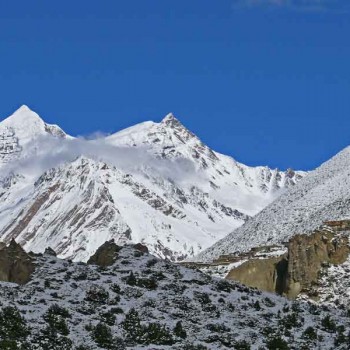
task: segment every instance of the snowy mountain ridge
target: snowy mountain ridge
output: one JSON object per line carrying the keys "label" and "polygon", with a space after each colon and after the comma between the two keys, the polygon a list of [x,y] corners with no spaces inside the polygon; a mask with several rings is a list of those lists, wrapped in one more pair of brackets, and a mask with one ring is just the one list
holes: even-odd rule
{"label": "snowy mountain ridge", "polygon": [[47,124],[27,107],[22,107],[11,116],[0,123],[0,130],[3,154],[0,164],[0,239],[7,242],[14,238],[28,250],[39,252],[50,246],[62,257],[67,257],[77,260],[86,260],[105,240],[114,239],[117,243],[141,242],[149,246],[151,252],[159,257],[177,260],[193,256],[211,245],[254,215],[282,193],[284,189],[294,186],[306,173],[302,172],[272,170],[267,167],[249,167],[212,150],[195,135],[184,127],[171,113],[159,123],[145,122],[99,140],[84,140],[67,135],[57,126]]}
{"label": "snowy mountain ridge", "polygon": [[270,245],[288,241],[288,239],[296,234],[302,234],[311,232],[327,221],[346,219],[350,219],[350,195],[348,190],[350,183],[350,147],[347,147],[332,158],[313,171],[299,183],[281,196],[241,227],[236,230],[199,255],[197,259],[201,261],[209,261],[223,254],[231,254],[237,251],[242,252],[261,245]]}

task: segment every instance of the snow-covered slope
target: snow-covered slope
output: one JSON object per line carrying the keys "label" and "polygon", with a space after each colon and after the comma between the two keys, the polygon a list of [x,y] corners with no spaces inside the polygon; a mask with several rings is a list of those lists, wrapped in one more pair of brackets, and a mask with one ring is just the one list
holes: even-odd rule
{"label": "snow-covered slope", "polygon": [[123,350],[130,349],[178,350],[259,349],[333,349],[348,350],[350,325],[346,310],[319,307],[308,302],[291,302],[283,298],[245,287],[235,283],[212,278],[200,272],[182,267],[169,262],[157,259],[129,245],[118,251],[114,264],[105,267],[65,261],[48,254],[32,257],[36,268],[29,282],[20,286],[13,283],[0,282],[0,301],[2,306],[0,313],[0,346],[4,349],[55,349],[90,350],[107,349]]}
{"label": "snow-covered slope", "polygon": [[223,254],[228,254],[238,251],[245,251],[260,245],[273,244],[287,241],[290,237],[296,234],[308,233],[322,225],[324,221],[350,218],[350,147],[347,147],[331,159],[312,172],[295,186],[291,188],[253,218],[198,256],[198,260],[210,261]]}
{"label": "snow-covered slope", "polygon": [[104,241],[112,238],[119,242],[144,242],[156,256],[177,260],[192,256],[211,245],[254,215],[279,195],[286,188],[291,187],[306,174],[302,172],[272,170],[267,167],[248,167],[229,157],[214,152],[170,114],[159,123],[147,122],[134,126],[103,139],[87,141],[70,137],[57,126],[48,125],[27,107],[22,107],[1,123],[4,154],[0,163],[0,238],[7,242],[14,238],[28,250],[41,251],[51,245],[61,256],[85,261]]}

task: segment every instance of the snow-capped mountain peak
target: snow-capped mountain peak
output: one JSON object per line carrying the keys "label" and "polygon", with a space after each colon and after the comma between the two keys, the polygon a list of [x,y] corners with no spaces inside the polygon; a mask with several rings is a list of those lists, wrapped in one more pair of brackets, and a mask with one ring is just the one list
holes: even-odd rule
{"label": "snow-capped mountain peak", "polygon": [[35,137],[40,135],[49,134],[53,136],[63,137],[67,136],[63,130],[59,126],[45,123],[43,119],[35,112],[31,110],[28,106],[23,105],[15,111],[12,115],[0,122],[0,129],[11,129],[15,131],[16,135],[20,140],[23,144],[28,141],[32,141],[31,137]]}
{"label": "snow-capped mountain peak", "polygon": [[162,123],[166,124],[169,123],[174,122],[172,121],[179,122],[176,117],[175,117],[173,113],[169,112],[171,113],[169,113],[162,119]]}
{"label": "snow-capped mountain peak", "polygon": [[194,136],[196,136],[190,132],[180,121],[181,120],[177,119],[173,113],[170,113],[166,115],[159,124],[163,127],[171,128],[171,129],[175,128],[179,129],[179,128],[183,129]]}
{"label": "snow-capped mountain peak", "polygon": [[26,105],[23,105],[15,111],[12,115],[5,119],[1,122],[1,126],[3,126],[11,128],[15,128],[24,131],[26,128],[28,133],[33,130],[38,129],[44,124],[44,121],[40,118],[38,114],[33,111]]}
{"label": "snow-capped mountain peak", "polygon": [[32,111],[28,106],[23,105],[15,111],[12,115],[0,122],[0,166],[11,161],[19,158],[25,156],[28,145],[33,146],[33,144],[39,137],[53,137],[66,138],[67,136],[65,132],[58,126],[45,123],[36,112]]}

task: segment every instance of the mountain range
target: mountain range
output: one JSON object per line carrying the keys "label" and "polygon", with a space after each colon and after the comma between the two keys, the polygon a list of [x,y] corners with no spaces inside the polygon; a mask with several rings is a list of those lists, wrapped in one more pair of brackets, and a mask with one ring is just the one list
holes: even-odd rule
{"label": "mountain range", "polygon": [[100,245],[111,239],[120,244],[141,242],[149,247],[151,253],[159,257],[176,261],[192,257],[207,248],[250,219],[285,191],[291,188],[305,176],[306,172],[290,170],[282,171],[265,167],[249,167],[211,149],[170,113],[160,122],[144,122],[106,137],[90,140],[68,135],[58,126],[48,124],[26,106],[22,106],[12,115],[0,123],[0,239],[6,243],[14,239],[28,251],[41,252],[51,246],[61,258],[86,261]]}

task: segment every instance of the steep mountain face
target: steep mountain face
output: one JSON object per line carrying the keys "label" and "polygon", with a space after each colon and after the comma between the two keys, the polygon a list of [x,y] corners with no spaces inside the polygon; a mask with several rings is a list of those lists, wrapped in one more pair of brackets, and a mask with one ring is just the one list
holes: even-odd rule
{"label": "steep mountain face", "polygon": [[[58,259],[51,250],[42,255],[27,254],[18,247],[8,247],[2,248],[8,258],[7,263],[11,266],[18,257],[11,254],[14,249],[21,253],[23,262],[30,260],[36,265],[29,281],[23,285],[0,281],[0,348],[29,349],[63,349],[82,350],[113,349],[117,350],[136,349],[212,350],[227,349],[284,349],[289,350],[312,349],[348,349],[350,324],[347,311],[334,308],[323,308],[308,302],[291,302],[283,298],[242,286],[237,283],[212,278],[198,271],[188,269],[168,261],[159,260],[149,254],[139,245],[116,246],[112,241],[102,246],[92,261],[101,265],[78,263]],[[98,257],[107,255],[111,258],[107,264]]]}
{"label": "steep mountain face", "polygon": [[199,261],[208,261],[215,259],[224,254],[231,254],[237,251],[242,252],[261,245],[279,244],[288,241],[293,235],[311,232],[319,227],[326,221],[348,219],[350,214],[350,193],[348,189],[350,184],[350,148],[348,147],[331,159],[312,172],[300,182],[283,194],[253,218],[198,256]]}
{"label": "steep mountain face", "polygon": [[187,129],[172,115],[168,115],[160,123],[146,122],[119,132],[103,139],[86,141],[68,136],[59,127],[46,124],[37,114],[23,107],[0,124],[5,152],[0,163],[0,238],[6,242],[14,239],[28,250],[39,252],[50,246],[61,256],[78,260],[87,260],[103,242],[113,239],[119,244],[130,242],[141,242],[149,247],[150,251],[159,257],[180,260],[193,256],[222,238],[231,230],[241,225],[283,192],[287,188],[294,186],[306,173],[301,172],[272,170],[266,167],[248,167],[212,150]]}
{"label": "steep mountain face", "polygon": [[223,203],[232,203],[247,215],[254,215],[280,194],[280,190],[294,186],[306,173],[302,172],[296,172],[290,169],[283,173],[277,169],[273,170],[267,167],[249,167],[236,161],[232,158],[215,152],[206,145],[195,135],[184,127],[173,115],[169,113],[160,123],[148,122],[137,125],[107,137],[106,142],[120,146],[146,147],[149,153],[159,158],[175,160],[188,160],[197,170],[197,179],[192,179],[193,185],[197,183],[204,187],[206,192],[215,197],[220,198]]}

